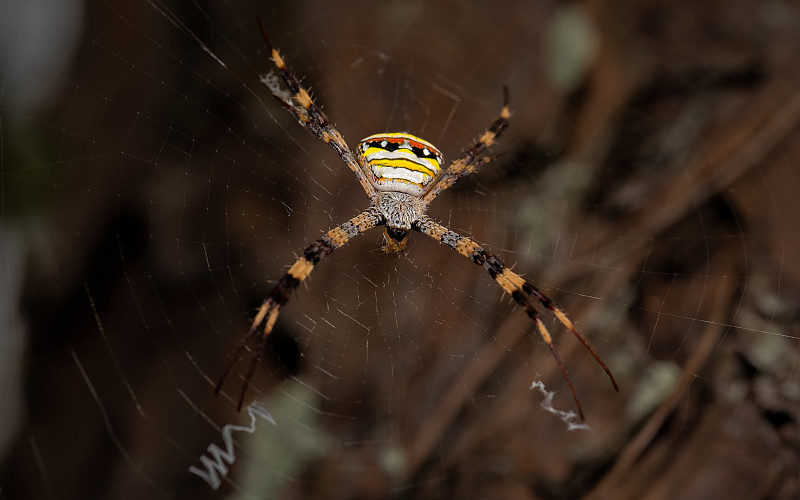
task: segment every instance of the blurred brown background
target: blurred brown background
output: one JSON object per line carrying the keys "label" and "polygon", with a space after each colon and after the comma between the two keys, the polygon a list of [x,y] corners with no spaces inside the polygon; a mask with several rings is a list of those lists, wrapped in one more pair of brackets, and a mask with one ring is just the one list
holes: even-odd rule
{"label": "blurred brown background", "polygon": [[[9,0],[3,13],[2,160],[2,223],[6,329],[0,498],[259,498],[788,499],[800,496],[800,241],[798,230],[800,175],[800,5],[792,1],[680,2],[651,1],[365,2],[181,2],[27,3]],[[236,464],[217,492],[188,471],[228,424],[248,426],[249,416],[234,411],[241,372],[236,372],[216,399],[212,389],[261,300],[304,246],[368,205],[360,187],[332,151],[300,128],[257,80],[270,66],[257,18],[351,145],[374,132],[408,130],[433,142],[453,160],[500,111],[502,85],[509,86],[513,116],[493,164],[433,202],[430,214],[455,230],[473,236],[556,299],[609,363],[623,389],[617,395],[579,344],[547,317],[580,396],[591,430],[569,432],[559,418],[541,409],[531,381],[544,380],[558,409],[574,409],[569,391],[532,325],[481,269],[421,235],[413,235],[406,256],[388,257],[379,252],[380,231],[361,236],[324,261],[283,310],[250,393],[276,416],[277,429],[259,419],[254,436],[237,432]],[[57,56],[29,73],[20,69],[38,40]]]}

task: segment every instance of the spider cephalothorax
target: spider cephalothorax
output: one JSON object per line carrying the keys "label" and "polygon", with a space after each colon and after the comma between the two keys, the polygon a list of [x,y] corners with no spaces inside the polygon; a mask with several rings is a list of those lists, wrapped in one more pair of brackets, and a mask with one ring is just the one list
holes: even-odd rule
{"label": "spider cephalothorax", "polygon": [[[352,238],[374,227],[385,226],[385,252],[402,251],[411,230],[433,238],[484,268],[500,287],[511,296],[534,322],[542,338],[549,348],[570,388],[582,419],[583,415],[576,392],[549,333],[533,303],[538,303],[549,311],[583,343],[607,374],[616,390],[617,385],[608,367],[560,309],[531,283],[505,266],[500,259],[468,237],[460,235],[427,217],[426,212],[429,203],[459,179],[491,161],[484,153],[509,124],[508,92],[504,87],[502,112],[473,145],[447,167],[443,168],[443,154],[430,143],[409,133],[383,133],[369,136],[359,143],[354,154],[336,129],[302,86],[277,50],[273,48],[262,28],[262,33],[269,49],[278,74],[271,72],[260,79],[275,97],[305,128],[331,146],[352,171],[370,199],[370,206],[362,213],[332,229],[305,249],[300,257],[280,280],[264,301],[216,387],[218,394],[230,369],[240,357],[251,338],[257,339],[255,353],[249,365],[239,397],[238,408],[242,407],[245,394],[267,337],[274,327],[280,308],[286,304],[291,294],[310,273],[321,258],[347,243]],[[281,82],[289,89],[283,90]]]}

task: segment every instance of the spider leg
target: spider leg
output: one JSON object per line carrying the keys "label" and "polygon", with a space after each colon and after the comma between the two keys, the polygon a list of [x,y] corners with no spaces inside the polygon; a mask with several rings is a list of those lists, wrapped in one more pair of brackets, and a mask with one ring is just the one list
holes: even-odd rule
{"label": "spider leg", "polygon": [[272,72],[262,76],[261,80],[270,90],[275,98],[289,111],[293,114],[306,129],[332,147],[353,172],[369,196],[374,195],[374,189],[363,172],[358,162],[340,133],[316,104],[310,94],[300,83],[298,78],[279,53],[272,45],[259,18],[259,24],[263,38],[271,54],[271,58],[280,77],[288,88],[288,92],[281,87],[278,77]]}
{"label": "spider leg", "polygon": [[530,300],[532,298],[551,311],[560,322],[573,333],[576,337],[591,354],[606,373],[615,389],[620,390],[611,371],[588,341],[574,326],[561,309],[557,307],[553,301],[539,291],[536,287],[508,268],[495,256],[471,239],[454,232],[427,217],[424,217],[412,225],[412,229],[427,235],[450,247],[476,264],[482,265],[501,288],[510,295],[518,304],[524,308],[526,313],[535,323],[542,338],[550,350],[561,372],[569,387],[581,418],[584,417],[578,396],[564,364],[553,343],[551,335]]}
{"label": "spider leg", "polygon": [[290,296],[300,283],[306,279],[319,261],[324,257],[345,244],[354,237],[385,222],[384,216],[371,208],[346,222],[332,229],[305,249],[300,257],[272,290],[259,308],[248,332],[242,339],[216,386],[214,395],[218,395],[231,369],[241,358],[251,339],[256,338],[256,348],[249,364],[239,396],[237,410],[241,410],[246,392],[258,363],[260,361],[267,337],[271,332],[276,322],[280,309],[287,303]]}
{"label": "spider leg", "polygon": [[509,124],[510,112],[508,103],[509,99],[508,88],[503,86],[503,106],[500,114],[489,128],[485,130],[476,143],[448,166],[434,186],[422,198],[427,204],[443,191],[450,187],[462,177],[472,174],[484,165],[492,161],[492,158],[479,156],[486,151],[502,133]]}

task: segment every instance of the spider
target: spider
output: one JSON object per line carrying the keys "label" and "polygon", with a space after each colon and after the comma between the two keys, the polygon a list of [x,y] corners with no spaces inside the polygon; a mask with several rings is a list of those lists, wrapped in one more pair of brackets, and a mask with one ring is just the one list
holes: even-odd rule
{"label": "spider", "polygon": [[[384,252],[397,253],[404,249],[410,232],[419,232],[444,244],[486,270],[493,280],[522,307],[535,324],[541,337],[549,348],[571,392],[580,416],[584,418],[581,404],[565,366],[539,313],[533,305],[533,300],[550,311],[589,351],[605,372],[616,390],[618,386],[610,370],[587,340],[554,302],[529,281],[512,271],[497,257],[469,237],[454,232],[426,215],[427,205],[459,179],[475,172],[493,159],[483,155],[509,124],[508,88],[503,87],[503,106],[500,114],[473,145],[447,167],[443,168],[443,154],[429,142],[406,132],[381,133],[369,136],[358,143],[354,153],[337,130],[318,106],[268,38],[263,26],[259,21],[263,38],[276,68],[260,78],[273,95],[306,129],[332,147],[353,173],[370,199],[370,206],[360,214],[332,229],[304,249],[301,255],[263,301],[248,331],[233,354],[215,389],[217,396],[230,370],[241,358],[251,339],[256,339],[256,347],[247,370],[236,407],[240,411],[255,369],[260,359],[268,336],[276,323],[281,308],[286,305],[292,293],[308,276],[321,259],[349,242],[352,238],[378,226],[384,226]],[[281,80],[289,89],[282,88]]]}

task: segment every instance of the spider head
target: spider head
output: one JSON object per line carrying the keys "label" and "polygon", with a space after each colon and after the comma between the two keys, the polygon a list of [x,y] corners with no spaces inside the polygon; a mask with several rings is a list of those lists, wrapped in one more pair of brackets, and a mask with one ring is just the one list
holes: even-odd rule
{"label": "spider head", "polygon": [[377,191],[405,193],[414,196],[421,196],[428,190],[432,182],[439,177],[442,167],[443,157],[440,151],[427,141],[407,133],[383,133],[370,136],[362,140],[357,147],[358,161]]}
{"label": "spider head", "polygon": [[382,215],[385,221],[387,245],[398,244],[402,245],[413,224],[425,215],[427,205],[421,198],[404,193],[396,192],[378,192],[372,201],[372,207]]}

